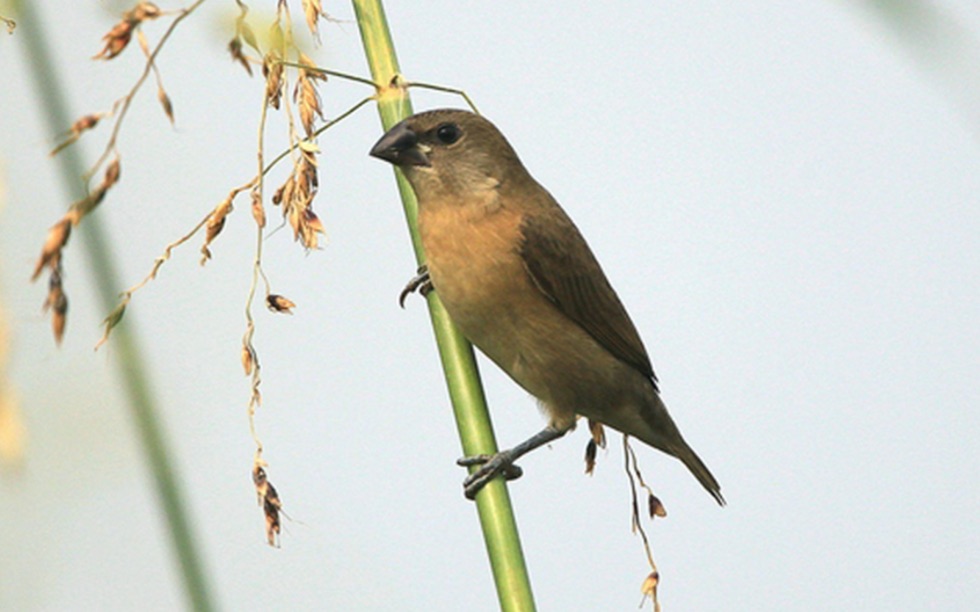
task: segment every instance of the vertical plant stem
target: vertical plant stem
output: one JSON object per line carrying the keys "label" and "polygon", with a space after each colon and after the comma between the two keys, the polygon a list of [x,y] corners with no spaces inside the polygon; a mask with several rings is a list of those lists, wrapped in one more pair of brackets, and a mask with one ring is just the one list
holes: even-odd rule
{"label": "vertical plant stem", "polygon": [[[497,448],[472,348],[453,325],[439,299],[437,292],[430,292],[427,299],[432,323],[445,373],[464,454],[470,455],[496,452]],[[502,478],[493,479],[477,496],[476,503],[495,582],[501,609],[510,612],[535,610],[535,606],[515,520],[506,485]],[[400,72],[381,0],[352,0],[372,76],[379,89],[378,108],[385,131],[412,113],[411,104],[405,88],[398,86],[389,86]],[[395,174],[418,264],[424,263],[424,255],[417,229],[417,202],[413,191],[404,176],[396,169]]]}
{"label": "vertical plant stem", "polygon": [[[113,351],[133,418],[169,529],[169,533],[183,579],[187,600],[194,610],[204,611],[214,609],[203,567],[162,426],[159,420],[157,407],[137,340],[128,330],[128,326],[122,325],[113,330]],[[14,1],[14,9],[19,18],[18,38],[23,41],[25,54],[37,93],[36,97],[52,135],[72,124],[57,72],[34,1]],[[89,269],[97,284],[97,292],[102,309],[108,314],[117,304],[120,285],[115,263],[108,247],[109,242],[96,216],[88,216],[76,231],[90,260]],[[65,148],[57,157],[62,178],[70,200],[76,200],[85,196],[85,186],[81,178],[85,172],[77,146]]]}

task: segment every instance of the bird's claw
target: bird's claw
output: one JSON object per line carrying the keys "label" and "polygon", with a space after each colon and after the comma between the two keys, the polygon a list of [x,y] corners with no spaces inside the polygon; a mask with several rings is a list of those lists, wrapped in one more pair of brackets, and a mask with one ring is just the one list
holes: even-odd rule
{"label": "bird's claw", "polygon": [[467,499],[473,500],[479,491],[497,475],[502,475],[506,481],[514,480],[522,476],[524,470],[513,463],[514,459],[507,450],[493,455],[485,454],[464,457],[456,461],[458,465],[464,467],[481,466],[478,470],[468,475],[463,482],[464,494]]}
{"label": "bird's claw", "polygon": [[398,299],[400,307],[404,308],[404,302],[407,296],[417,290],[424,298],[433,288],[426,264],[424,264],[418,268],[417,273],[407,284],[401,292]]}

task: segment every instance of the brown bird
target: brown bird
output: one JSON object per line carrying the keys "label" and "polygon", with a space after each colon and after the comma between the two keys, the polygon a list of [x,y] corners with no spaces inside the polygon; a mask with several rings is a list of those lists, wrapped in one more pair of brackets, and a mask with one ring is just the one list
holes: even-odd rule
{"label": "brown bird", "polygon": [[449,315],[465,337],[538,400],[550,419],[546,428],[517,446],[493,455],[460,459],[460,465],[482,465],[463,482],[466,495],[470,499],[498,473],[510,478],[521,475],[514,461],[533,449],[557,439],[575,427],[578,414],[611,427],[681,460],[719,504],[725,504],[717,481],[682,436],[661,399],[651,362],[635,327],[582,235],[553,197],[533,179],[501,132],[486,118],[466,111],[447,109],[419,113],[397,124],[378,141],[369,154],[398,166],[413,187],[419,203],[418,224],[427,264],[401,295],[426,285],[436,290]]}

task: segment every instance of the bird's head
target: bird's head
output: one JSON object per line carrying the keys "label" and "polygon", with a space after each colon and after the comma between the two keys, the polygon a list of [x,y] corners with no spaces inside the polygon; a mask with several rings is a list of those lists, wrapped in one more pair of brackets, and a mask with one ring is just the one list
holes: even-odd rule
{"label": "bird's head", "polygon": [[416,114],[395,125],[375,144],[370,154],[401,168],[419,196],[423,198],[426,193],[460,193],[478,186],[495,187],[506,181],[516,172],[526,172],[513,149],[497,128],[483,117],[467,111],[452,109],[441,109]]}

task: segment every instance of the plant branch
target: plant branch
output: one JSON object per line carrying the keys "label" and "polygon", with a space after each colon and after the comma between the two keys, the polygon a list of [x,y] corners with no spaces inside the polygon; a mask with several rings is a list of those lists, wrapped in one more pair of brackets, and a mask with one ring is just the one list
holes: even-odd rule
{"label": "plant branch", "polygon": [[[441,303],[436,292],[430,292],[427,297],[431,319],[448,385],[464,454],[471,455],[496,452],[497,448],[472,348],[455,327]],[[476,504],[496,586],[501,609],[507,612],[532,611],[535,606],[515,520],[506,484],[502,479],[494,479],[476,496]],[[385,131],[412,113],[411,104],[396,59],[393,44],[380,0],[354,0],[353,3],[366,55],[377,90],[378,109]],[[421,264],[425,259],[417,228],[417,200],[405,177],[397,169],[395,174],[417,260]]]}
{"label": "plant branch", "polygon": [[[189,606],[194,610],[206,611],[214,608],[209,586],[186,504],[164,430],[137,338],[124,328],[119,333],[116,362],[118,366],[125,394],[169,530],[169,535],[180,570]],[[34,2],[14,1],[14,7],[22,18],[22,39],[25,45],[25,54],[37,93],[38,103],[53,134],[69,122],[65,99],[47,41],[40,25],[46,22],[38,18]],[[99,224],[92,222],[84,225],[79,231],[90,260],[90,270],[97,284],[98,297],[107,312],[115,305],[119,285],[116,264],[108,248],[109,240]],[[71,200],[84,196],[84,184],[79,182],[84,166],[77,150],[68,148],[59,159],[62,178]]]}

